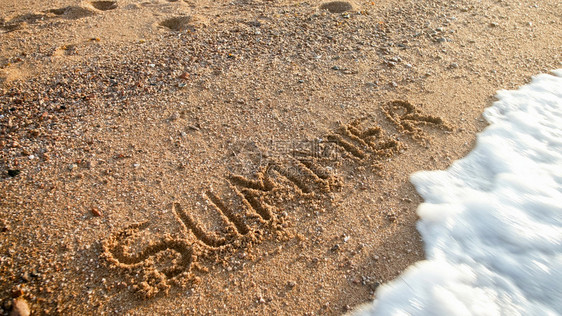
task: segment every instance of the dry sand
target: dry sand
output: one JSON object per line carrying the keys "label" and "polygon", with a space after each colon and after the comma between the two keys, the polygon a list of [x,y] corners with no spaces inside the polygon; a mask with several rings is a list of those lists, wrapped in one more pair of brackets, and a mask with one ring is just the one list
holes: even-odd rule
{"label": "dry sand", "polygon": [[0,312],[7,314],[24,299],[34,314],[258,314],[335,315],[373,299],[376,287],[398,276],[407,266],[423,258],[423,246],[415,227],[415,208],[422,201],[408,181],[408,174],[423,169],[443,169],[472,149],[476,133],[486,126],[480,115],[498,89],[512,89],[527,82],[532,75],[560,67],[562,45],[560,1],[440,0],[360,1],[331,5],[318,1],[209,1],[78,1],[0,0]]}

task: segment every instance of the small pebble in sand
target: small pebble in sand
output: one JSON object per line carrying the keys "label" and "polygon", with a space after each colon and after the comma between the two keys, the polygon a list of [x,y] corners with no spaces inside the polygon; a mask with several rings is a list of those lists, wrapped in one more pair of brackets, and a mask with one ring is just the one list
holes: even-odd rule
{"label": "small pebble in sand", "polygon": [[4,219],[0,219],[0,232],[5,232],[9,230],[8,222],[5,220]]}
{"label": "small pebble in sand", "polygon": [[97,217],[101,217],[102,215],[101,211],[97,208],[95,207],[91,209],[91,213],[95,216]]}
{"label": "small pebble in sand", "polygon": [[8,314],[11,316],[29,316],[31,312],[29,306],[27,302],[24,298],[20,297],[15,299],[14,299],[11,312]]}

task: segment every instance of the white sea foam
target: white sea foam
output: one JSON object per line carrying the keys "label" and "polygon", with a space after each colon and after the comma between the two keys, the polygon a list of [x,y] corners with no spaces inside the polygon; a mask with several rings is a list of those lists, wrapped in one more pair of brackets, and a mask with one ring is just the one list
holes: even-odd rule
{"label": "white sea foam", "polygon": [[398,278],[377,290],[375,301],[357,313],[364,315],[557,315],[562,312],[562,68],[552,74],[535,76],[531,83],[515,91],[501,91],[497,94],[498,100],[483,114],[491,125],[478,135],[477,144],[472,152],[445,171],[418,172],[411,176],[411,181],[425,201],[417,208],[420,219],[417,226],[424,240],[427,259],[412,266]]}

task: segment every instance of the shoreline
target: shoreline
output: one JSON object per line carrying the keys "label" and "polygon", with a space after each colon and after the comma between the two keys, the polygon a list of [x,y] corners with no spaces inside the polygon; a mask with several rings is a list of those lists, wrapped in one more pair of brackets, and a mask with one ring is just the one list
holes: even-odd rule
{"label": "shoreline", "polygon": [[[460,5],[407,1],[353,2],[353,10],[334,14],[319,9],[320,2],[275,1],[250,4],[217,4],[205,1],[147,2],[121,1],[102,10],[86,2],[60,1],[45,9],[38,0],[26,8],[17,8],[9,1],[0,1],[4,7],[0,49],[1,158],[2,238],[0,297],[6,313],[14,291],[27,300],[33,310],[141,314],[157,308],[164,313],[233,313],[340,314],[372,299],[377,286],[393,279],[414,262],[424,259],[415,210],[422,201],[407,178],[412,172],[443,169],[472,150],[477,132],[486,126],[480,114],[492,102],[496,89],[513,89],[544,69],[559,68],[556,3],[548,0],[538,6],[465,1]],[[338,158],[275,162],[275,151],[284,151],[287,143],[334,139]],[[110,240],[131,225],[148,221],[147,229],[123,234],[133,236],[114,245],[140,260],[121,259],[117,269],[104,258]],[[173,272],[178,262],[190,256],[189,271]],[[421,124],[439,119],[452,128],[443,129]],[[260,174],[260,167],[275,166],[270,174]],[[403,100],[418,112],[411,112],[395,100]],[[244,175],[233,187],[232,172]],[[172,203],[178,203],[188,216],[178,213]],[[190,16],[170,24],[168,18]],[[13,178],[9,170],[20,170]]]}

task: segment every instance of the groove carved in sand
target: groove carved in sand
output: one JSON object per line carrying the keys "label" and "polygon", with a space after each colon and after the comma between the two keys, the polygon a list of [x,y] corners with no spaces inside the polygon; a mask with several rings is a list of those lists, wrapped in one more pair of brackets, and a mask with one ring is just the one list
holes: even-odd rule
{"label": "groove carved in sand", "polygon": [[427,141],[426,135],[421,127],[424,126],[428,126],[443,130],[448,132],[452,132],[452,127],[445,123],[442,118],[434,116],[421,114],[423,113],[413,105],[406,101],[396,100],[384,104],[381,108],[386,117],[398,128],[400,132],[411,135],[413,139]]}
{"label": "groove carved in sand", "polygon": [[341,126],[332,133],[328,135],[328,139],[332,140],[337,144],[345,151],[357,159],[363,160],[368,158],[378,160],[391,157],[400,152],[400,150],[404,149],[404,145],[399,141],[388,136],[380,126],[371,126],[361,130],[362,120],[355,120],[348,124]]}
{"label": "groove carved in sand", "polygon": [[[174,239],[168,236],[162,238],[158,241],[150,244],[141,251],[134,253],[130,251],[129,240],[133,238],[141,231],[147,228],[149,222],[144,222],[131,225],[120,232],[104,241],[103,245],[104,251],[103,255],[107,261],[116,267],[128,271],[140,271],[144,272],[143,276],[138,283],[133,286],[148,296],[155,294],[162,291],[166,292],[170,287],[169,282],[184,274],[188,274],[194,261],[194,253],[192,248],[186,240],[182,239]],[[160,271],[146,263],[152,259],[159,260],[157,257],[166,252],[173,252],[175,255],[171,266],[163,269]]]}
{"label": "groove carved in sand", "polygon": [[[142,269],[150,270],[151,280],[140,280],[136,287],[144,296],[150,296],[169,289],[169,280],[177,280],[181,275],[185,279],[196,279],[192,271],[197,265],[198,258],[214,253],[223,255],[241,247],[251,247],[257,244],[264,238],[261,229],[282,230],[281,220],[278,215],[283,205],[272,205],[267,197],[282,190],[295,192],[291,199],[307,199],[336,191],[341,188],[342,182],[331,167],[324,165],[325,161],[313,152],[293,151],[284,159],[271,159],[267,165],[260,168],[250,178],[242,175],[230,174],[225,177],[225,182],[234,194],[227,197],[221,197],[209,189],[203,195],[229,229],[221,236],[213,231],[207,231],[188,210],[184,210],[179,202],[172,203],[172,212],[182,228],[183,238],[162,237],[158,242],[150,244],[138,253],[128,253],[130,241],[140,231],[146,228],[149,223],[134,224],[104,241],[104,254],[110,264],[115,267],[127,270]],[[332,131],[326,138],[348,155],[342,157],[353,162],[371,159],[378,163],[403,151],[405,147],[401,142],[388,136],[386,132],[375,123],[365,123],[366,119],[355,120]],[[440,118],[421,114],[414,106],[404,101],[393,101],[382,106],[382,111],[389,120],[399,128],[399,132],[423,139],[424,134],[419,125],[431,125],[447,131],[451,128]],[[169,267],[158,271],[151,259],[165,252],[176,254]],[[237,204],[231,204],[233,197],[241,202]]]}

